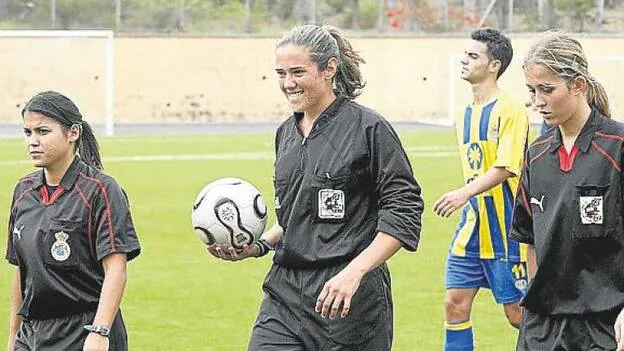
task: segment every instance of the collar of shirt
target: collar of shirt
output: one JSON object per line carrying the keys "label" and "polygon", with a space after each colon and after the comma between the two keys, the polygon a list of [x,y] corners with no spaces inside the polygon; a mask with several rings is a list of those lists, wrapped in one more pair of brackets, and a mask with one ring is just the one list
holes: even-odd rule
{"label": "collar of shirt", "polygon": [[[68,169],[62,178],[60,184],[64,189],[68,190],[72,188],[76,182],[80,172],[82,171],[85,165],[81,160],[79,156],[76,156],[72,162]],[[31,187],[36,190],[45,184],[45,178],[44,171],[42,168],[38,173]]]}
{"label": "collar of shirt", "polygon": [[[591,142],[595,133],[598,129],[601,123],[602,116],[597,109],[593,108],[588,120],[583,127],[579,135],[576,140],[574,145],[578,147],[579,150],[583,152],[587,152],[591,144]],[[561,134],[559,128],[552,128],[553,130],[554,137],[549,150],[552,153],[556,152],[563,144]]]}
{"label": "collar of shirt", "polygon": [[[310,136],[311,135],[320,130],[337,116],[339,110],[346,98],[344,95],[337,95],[335,100],[327,107],[315,121],[310,132]],[[296,126],[304,116],[304,112],[294,112],[294,122]]]}

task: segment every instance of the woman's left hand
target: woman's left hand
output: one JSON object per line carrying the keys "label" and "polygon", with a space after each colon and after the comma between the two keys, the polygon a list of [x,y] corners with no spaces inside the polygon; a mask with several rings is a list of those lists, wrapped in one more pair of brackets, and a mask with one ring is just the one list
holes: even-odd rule
{"label": "woman's left hand", "polygon": [[109,351],[109,339],[103,336],[96,333],[89,333],[86,339],[83,347],[83,351]]}
{"label": "woman's left hand", "polygon": [[615,333],[615,337],[617,344],[617,351],[624,351],[624,309],[622,309],[622,310],[619,314],[614,325]]}
{"label": "woman's left hand", "polygon": [[319,312],[324,319],[329,314],[329,319],[335,319],[339,311],[341,304],[342,308],[340,315],[344,319],[348,314],[351,307],[351,300],[359,287],[363,273],[347,267],[325,283],[322,290],[317,299],[315,310],[318,314]]}

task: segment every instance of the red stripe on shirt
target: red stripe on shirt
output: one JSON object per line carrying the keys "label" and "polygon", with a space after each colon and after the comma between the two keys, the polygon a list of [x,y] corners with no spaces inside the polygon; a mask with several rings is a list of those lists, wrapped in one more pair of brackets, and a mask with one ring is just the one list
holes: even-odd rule
{"label": "red stripe on shirt", "polygon": [[550,147],[550,142],[539,154],[532,158],[531,159],[529,162],[530,165],[532,163],[540,157],[544,155],[549,149]]}
{"label": "red stripe on shirt", "polygon": [[79,184],[76,184],[76,188],[80,196],[84,203],[85,203],[86,207],[90,209],[91,207],[84,193],[80,187]]}
{"label": "red stripe on shirt", "polygon": [[105,203],[106,209],[106,214],[108,218],[109,235],[109,239],[111,247],[114,253],[115,249],[114,235],[112,223],[112,218],[111,205],[109,200],[108,195],[102,182],[95,178],[89,177],[82,173],[79,175],[88,180],[90,180],[98,184],[99,188],[104,196]]}
{"label": "red stripe on shirt", "polygon": [[524,186],[521,182],[519,185],[519,191],[523,202],[528,213],[530,217],[532,217],[532,213],[531,210],[526,194],[524,187]]}
{"label": "red stripe on shirt", "polygon": [[61,195],[64,191],[65,190],[62,185],[59,185],[58,187],[52,195],[53,196],[49,199],[49,203],[45,205],[50,205],[54,203]]}
{"label": "red stripe on shirt", "polygon": [[617,163],[604,149],[599,146],[596,142],[592,141],[591,144],[594,148],[596,148],[600,153],[604,155],[611,164],[614,169],[619,172],[621,172],[621,170]]}
{"label": "red stripe on shirt", "polygon": [[33,189],[29,188],[20,194],[15,201],[12,206],[14,207],[16,205],[20,202],[25,195],[27,193],[31,191]]}
{"label": "red stripe on shirt", "polygon": [[618,140],[622,142],[624,142],[624,137],[617,135],[601,133],[602,132],[595,132],[595,135],[605,138],[610,139]]}
{"label": "red stripe on shirt", "polygon": [[537,141],[532,144],[531,147],[537,146],[543,144],[547,142],[551,142],[549,141],[554,137],[552,136],[549,137],[541,141]]}
{"label": "red stripe on shirt", "polygon": [[81,198],[85,204],[85,206],[89,209],[88,220],[87,234],[88,238],[89,248],[93,258],[97,260],[97,258],[94,247],[92,237],[92,208],[84,193],[80,187],[78,183],[76,183],[76,188]]}

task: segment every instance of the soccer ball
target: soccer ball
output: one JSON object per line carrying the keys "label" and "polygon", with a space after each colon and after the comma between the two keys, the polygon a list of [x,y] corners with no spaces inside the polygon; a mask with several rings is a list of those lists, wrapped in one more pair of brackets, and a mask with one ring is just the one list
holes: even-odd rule
{"label": "soccer ball", "polygon": [[257,240],[265,229],[267,217],[267,207],[261,194],[253,185],[241,179],[235,178],[221,178],[205,186],[196,197],[192,210],[192,224],[194,229],[201,241],[208,245],[218,244],[225,246],[231,246],[237,249],[242,249],[244,245],[252,244]]}

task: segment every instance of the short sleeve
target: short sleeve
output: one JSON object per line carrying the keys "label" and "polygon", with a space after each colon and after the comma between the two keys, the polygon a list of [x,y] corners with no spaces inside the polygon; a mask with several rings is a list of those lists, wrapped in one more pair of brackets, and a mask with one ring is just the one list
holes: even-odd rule
{"label": "short sleeve", "polygon": [[17,266],[18,264],[17,254],[16,254],[14,245],[13,240],[13,229],[14,225],[12,209],[11,207],[11,213],[9,217],[8,227],[7,240],[7,246],[5,258],[11,265]]}
{"label": "short sleeve", "polygon": [[93,212],[93,231],[95,234],[95,242],[97,258],[100,261],[110,254],[117,253],[126,253],[128,262],[140,254],[140,246],[131,215],[129,201],[123,189],[112,179],[102,184],[98,190]]}
{"label": "short sleeve", "polygon": [[6,251],[5,258],[10,264],[15,266],[19,265],[19,263],[13,240],[14,224],[15,220],[14,215],[14,208],[18,190],[18,187],[16,187],[13,194],[10,211],[8,223],[7,240],[7,247]]}
{"label": "short sleeve", "polygon": [[515,105],[510,110],[511,113],[504,113],[500,118],[500,125],[498,135],[498,144],[496,156],[496,160],[492,166],[504,168],[518,177],[522,168],[523,158],[528,139],[528,131],[529,125],[527,109],[520,105]]}
{"label": "short sleeve", "polygon": [[[512,227],[509,236],[513,239],[519,242],[534,245],[534,236],[532,215],[529,202],[530,186],[529,180],[530,170],[530,166],[527,161],[522,171],[521,181],[519,183],[513,210]],[[529,157],[527,152],[527,157]]]}

